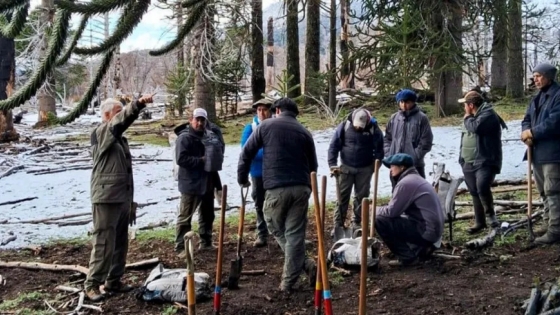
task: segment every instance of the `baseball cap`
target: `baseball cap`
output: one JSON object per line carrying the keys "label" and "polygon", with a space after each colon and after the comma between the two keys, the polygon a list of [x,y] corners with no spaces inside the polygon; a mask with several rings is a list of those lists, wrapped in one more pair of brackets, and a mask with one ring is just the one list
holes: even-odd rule
{"label": "baseball cap", "polygon": [[478,104],[484,101],[482,95],[475,91],[468,91],[463,98],[459,99],[458,100],[459,103]]}
{"label": "baseball cap", "polygon": [[352,122],[354,127],[356,128],[360,128],[364,129],[370,119],[370,115],[367,111],[363,109],[359,109],[354,112],[352,116]]}
{"label": "baseball cap", "polygon": [[201,108],[196,108],[193,112],[193,117],[196,118],[201,117],[205,119],[207,119],[207,111],[205,109]]}

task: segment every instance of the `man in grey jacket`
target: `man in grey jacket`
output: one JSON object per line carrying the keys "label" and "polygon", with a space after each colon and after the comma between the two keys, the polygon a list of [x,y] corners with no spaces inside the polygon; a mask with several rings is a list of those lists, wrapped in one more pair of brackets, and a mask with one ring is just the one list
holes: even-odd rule
{"label": "man in grey jacket", "polygon": [[[428,117],[419,108],[416,103],[417,97],[415,92],[407,89],[402,89],[396,96],[396,100],[399,105],[399,111],[392,115],[386,127],[384,142],[384,156],[390,156],[399,153],[406,153],[412,157],[417,171],[421,177],[425,178],[425,165],[424,158],[427,153],[431,151],[433,139],[433,136]],[[391,179],[393,186],[395,186],[395,181]]]}
{"label": "man in grey jacket", "polygon": [[533,173],[536,185],[545,205],[545,212],[549,213],[548,228],[544,230],[546,234],[534,240],[536,244],[550,244],[560,242],[560,127],[560,85],[556,82],[557,68],[547,63],[542,63],[533,69],[533,76],[536,87],[541,91],[532,99],[522,123],[522,131],[521,138],[532,152]]}
{"label": "man in grey jacket", "polygon": [[428,255],[434,250],[434,246],[441,241],[444,225],[444,215],[437,195],[433,187],[419,175],[414,165],[414,160],[410,155],[400,153],[384,158],[383,164],[390,168],[391,176],[396,179],[396,185],[393,190],[392,197],[388,205],[377,208],[375,225],[377,232],[385,244],[398,259],[388,262],[392,266],[406,266],[418,263],[419,259]]}

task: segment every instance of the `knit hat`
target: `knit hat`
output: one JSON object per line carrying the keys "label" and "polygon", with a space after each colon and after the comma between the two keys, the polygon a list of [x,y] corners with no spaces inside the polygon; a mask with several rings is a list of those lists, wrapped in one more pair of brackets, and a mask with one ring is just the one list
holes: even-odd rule
{"label": "knit hat", "polygon": [[407,101],[417,102],[417,96],[415,92],[409,89],[403,89],[397,93],[396,98],[397,103],[399,103],[402,101],[406,102]]}
{"label": "knit hat", "polygon": [[547,63],[540,63],[533,69],[533,73],[538,73],[545,77],[546,78],[552,81],[556,81],[557,68],[551,64]]}
{"label": "knit hat", "polygon": [[479,105],[483,103],[484,101],[482,95],[475,91],[468,91],[463,98],[459,99],[458,100],[459,103],[463,103]]}
{"label": "knit hat", "polygon": [[413,158],[409,155],[404,153],[398,153],[391,156],[387,157],[382,160],[383,165],[384,165],[389,168],[390,168],[391,165],[404,166],[408,168],[408,167],[412,167],[414,164]]}
{"label": "knit hat", "polygon": [[353,112],[352,117],[352,123],[355,128],[360,128],[364,129],[369,121],[371,120],[371,117],[369,113],[366,109],[358,109]]}

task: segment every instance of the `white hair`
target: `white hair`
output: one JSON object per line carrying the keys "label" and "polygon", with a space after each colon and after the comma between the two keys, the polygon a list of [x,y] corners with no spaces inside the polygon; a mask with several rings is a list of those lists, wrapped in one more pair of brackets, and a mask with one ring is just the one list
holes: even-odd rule
{"label": "white hair", "polygon": [[116,99],[112,98],[108,98],[101,103],[100,107],[101,117],[105,117],[106,113],[110,113],[114,108],[117,104],[118,105],[122,107],[122,103]]}

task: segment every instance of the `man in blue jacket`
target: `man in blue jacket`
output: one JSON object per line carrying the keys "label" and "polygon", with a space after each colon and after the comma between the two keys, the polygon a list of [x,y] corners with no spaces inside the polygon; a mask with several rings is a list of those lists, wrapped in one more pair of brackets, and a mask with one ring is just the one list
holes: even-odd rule
{"label": "man in blue jacket", "polygon": [[[261,148],[251,163],[250,171],[252,186],[252,198],[255,203],[255,208],[257,215],[257,227],[258,235],[254,243],[254,247],[263,247],[267,245],[268,234],[268,230],[266,222],[264,218],[263,207],[265,196],[265,190],[263,186],[262,170],[263,158],[263,149]],[[249,138],[260,124],[263,121],[271,117],[271,110],[272,102],[264,98],[253,104],[252,108],[256,110],[256,114],[251,124],[245,126],[241,138],[241,146],[243,147]]]}
{"label": "man in blue jacket", "polygon": [[[377,122],[366,109],[361,108],[354,111],[348,116],[347,120],[338,125],[329,147],[328,154],[328,161],[331,172],[336,178],[340,187],[340,200],[334,215],[335,227],[343,227],[344,225],[349,202],[352,191],[354,188],[355,195],[353,206],[353,228],[359,227],[361,223],[361,200],[369,195],[371,179],[374,171],[374,161],[377,159],[383,159],[384,154],[383,149],[383,134],[378,126]],[[340,152],[341,163],[340,168],[338,165],[338,158]]]}
{"label": "man in blue jacket", "polygon": [[560,122],[560,87],[556,80],[557,68],[547,63],[541,63],[534,68],[533,75],[536,87],[541,91],[532,99],[522,123],[521,139],[528,146],[528,150],[532,150],[533,173],[537,188],[543,200],[544,205],[549,217],[548,226],[544,235],[535,239],[535,244],[550,244],[560,242]]}

